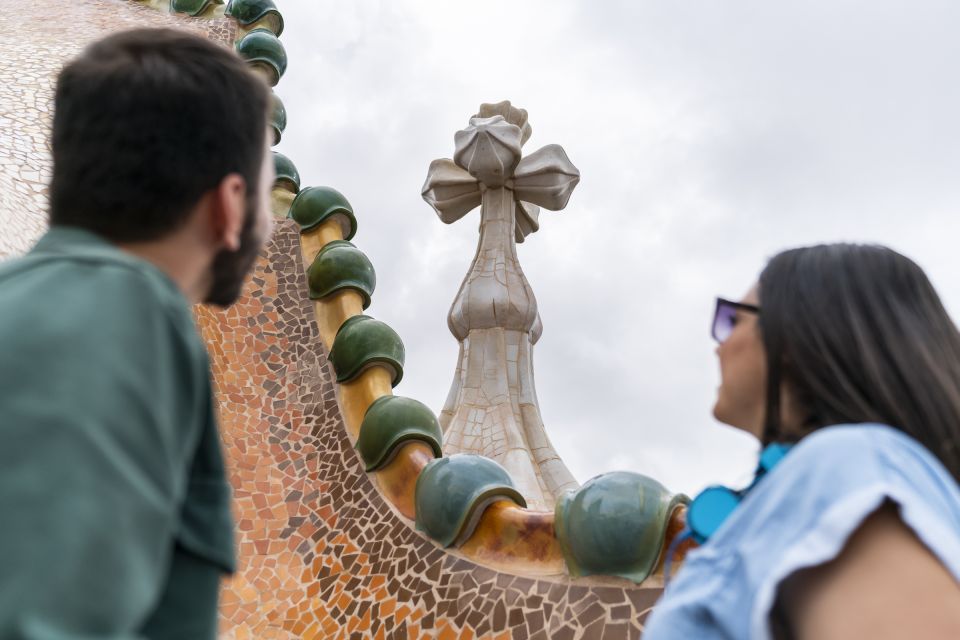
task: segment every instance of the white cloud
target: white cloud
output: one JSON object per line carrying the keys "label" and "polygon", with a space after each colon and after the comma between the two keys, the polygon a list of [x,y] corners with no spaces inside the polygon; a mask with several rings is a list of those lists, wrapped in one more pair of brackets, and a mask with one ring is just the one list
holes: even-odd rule
{"label": "white cloud", "polygon": [[453,153],[453,135],[482,102],[508,99],[529,111],[534,132],[528,148],[561,143],[584,176],[565,212],[543,212],[541,230],[518,249],[522,263],[538,297],[545,330],[535,352],[538,391],[547,430],[579,480],[616,467],[646,472],[675,489],[694,493],[707,482],[742,480],[752,465],[750,440],[714,423],[709,413],[718,376],[707,328],[714,295],[736,296],[745,291],[770,255],[783,248],[818,241],[865,240],[888,243],[923,264],[954,314],[960,313],[960,287],[955,246],[959,231],[960,89],[952,77],[960,46],[954,32],[960,7],[948,2],[899,3],[854,1],[783,3],[493,1],[481,4],[358,0],[342,3],[282,2],[290,67],[277,90],[288,108],[289,127],[279,149],[293,158],[306,184],[330,184],[348,195],[361,223],[356,242],[371,258],[379,275],[372,313],[395,326],[408,347],[407,370],[399,391],[441,408],[452,378],[458,347],[446,328],[446,314],[476,246],[476,211],[448,228],[418,196],[430,161]]}

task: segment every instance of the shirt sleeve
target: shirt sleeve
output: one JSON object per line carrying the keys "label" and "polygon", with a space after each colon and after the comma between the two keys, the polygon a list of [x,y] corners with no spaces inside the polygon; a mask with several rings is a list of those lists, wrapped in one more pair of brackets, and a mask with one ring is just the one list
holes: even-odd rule
{"label": "shirt sleeve", "polygon": [[901,519],[960,580],[960,544],[955,516],[959,498],[956,485],[936,459],[920,445],[903,434],[883,425],[845,425],[825,429],[805,439],[787,459],[780,477],[772,476],[766,495],[759,494],[755,504],[745,504],[745,521],[752,516],[755,524],[745,536],[739,555],[746,568],[746,575],[755,587],[750,620],[750,638],[770,639],[770,616],[780,585],[795,572],[830,561],[839,555],[850,538],[866,519],[888,500],[898,506]]}
{"label": "shirt sleeve", "polygon": [[960,581],[960,490],[946,469],[924,447],[901,432],[882,425],[840,425],[823,429],[805,438],[749,494],[704,546],[690,552],[676,576],[671,580],[649,620],[644,638],[660,640],[694,638],[705,640],[738,638],[764,640],[771,638],[770,615],[780,584],[796,571],[831,560],[840,553],[851,535],[871,513],[888,500],[898,504],[902,519]]}
{"label": "shirt sleeve", "polygon": [[132,639],[158,600],[171,560],[172,540],[179,527],[180,507],[187,488],[187,469],[198,440],[206,403],[206,373],[198,339],[191,342],[176,314],[141,273],[122,267],[73,265],[58,269],[49,287],[22,298],[20,309],[5,308],[0,325],[0,340],[7,346],[0,368],[0,600],[0,636],[33,639]]}

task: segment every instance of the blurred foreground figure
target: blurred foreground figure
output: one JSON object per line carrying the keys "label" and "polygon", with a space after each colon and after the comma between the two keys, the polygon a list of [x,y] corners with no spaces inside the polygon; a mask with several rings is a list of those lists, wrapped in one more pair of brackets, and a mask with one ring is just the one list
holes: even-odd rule
{"label": "blurred foreground figure", "polygon": [[924,272],[912,261],[886,247],[837,244],[794,249],[773,257],[742,301],[718,299],[713,326],[722,379],[713,413],[718,420],[754,435],[764,447],[755,481],[744,490],[710,487],[691,503],[688,514],[689,533],[704,545],[689,554],[650,618],[644,640],[685,639],[937,639],[960,638],[960,373],[960,335]]}
{"label": "blurred foreground figure", "polygon": [[63,69],[57,81],[52,140],[54,169],[50,192],[50,230],[27,255],[0,266],[0,638],[59,639],[214,639],[220,577],[234,570],[233,521],[216,423],[206,353],[192,321],[190,304],[206,302],[225,307],[235,301],[271,226],[268,195],[273,182],[273,166],[267,150],[268,88],[232,51],[192,35],[167,29],[122,32],[93,44]]}

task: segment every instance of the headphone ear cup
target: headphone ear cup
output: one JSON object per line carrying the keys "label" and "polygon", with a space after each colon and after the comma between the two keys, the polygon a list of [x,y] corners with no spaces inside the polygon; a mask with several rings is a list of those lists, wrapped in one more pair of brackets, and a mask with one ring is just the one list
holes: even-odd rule
{"label": "headphone ear cup", "polygon": [[793,445],[789,444],[774,443],[766,447],[761,453],[757,472],[754,480],[749,487],[741,491],[737,491],[718,485],[705,488],[690,504],[687,511],[687,526],[693,539],[701,546],[716,531],[743,500],[744,495],[752,489],[762,477],[776,466],[787,454]]}
{"label": "headphone ear cup", "polygon": [[793,445],[789,444],[773,443],[764,448],[760,456],[759,461],[758,476],[764,473],[771,471],[787,454]]}
{"label": "headphone ear cup", "polygon": [[687,513],[687,525],[695,541],[699,544],[703,544],[723,523],[741,502],[742,498],[740,494],[726,487],[720,486],[711,486],[700,493],[689,505]]}

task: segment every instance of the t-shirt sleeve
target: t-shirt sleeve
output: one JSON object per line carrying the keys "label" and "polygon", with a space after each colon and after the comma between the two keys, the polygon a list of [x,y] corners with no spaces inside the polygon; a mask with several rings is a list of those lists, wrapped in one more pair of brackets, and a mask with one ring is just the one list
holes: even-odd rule
{"label": "t-shirt sleeve", "polygon": [[[172,540],[179,526],[180,507],[187,488],[187,469],[201,432],[208,391],[202,345],[183,331],[182,322],[140,273],[121,267],[79,267],[61,274],[55,296],[37,292],[26,307],[0,321],[0,338],[8,345],[0,372],[0,576],[0,637],[132,639],[158,598],[171,558]],[[80,283],[85,276],[99,279],[94,295]]]}
{"label": "t-shirt sleeve", "polygon": [[754,525],[744,537],[738,555],[745,566],[747,575],[756,588],[750,618],[751,638],[770,638],[770,615],[780,584],[797,571],[822,564],[837,557],[853,534],[867,518],[887,501],[897,504],[902,521],[960,577],[960,543],[948,522],[950,510],[956,510],[955,486],[934,458],[918,444],[887,427],[876,425],[850,425],[825,429],[805,439],[783,463],[782,476],[772,476],[766,495],[759,492],[753,504],[745,503],[745,521],[753,516]]}
{"label": "t-shirt sleeve", "polygon": [[844,425],[825,428],[803,439],[749,494],[704,546],[690,552],[676,576],[671,580],[649,621],[645,640],[746,638],[761,640],[771,639],[770,614],[780,584],[795,571],[829,561],[840,553],[848,540],[866,518],[887,500],[897,503],[902,519],[960,581],[960,491],[952,477],[926,449],[900,432],[884,425]]}

